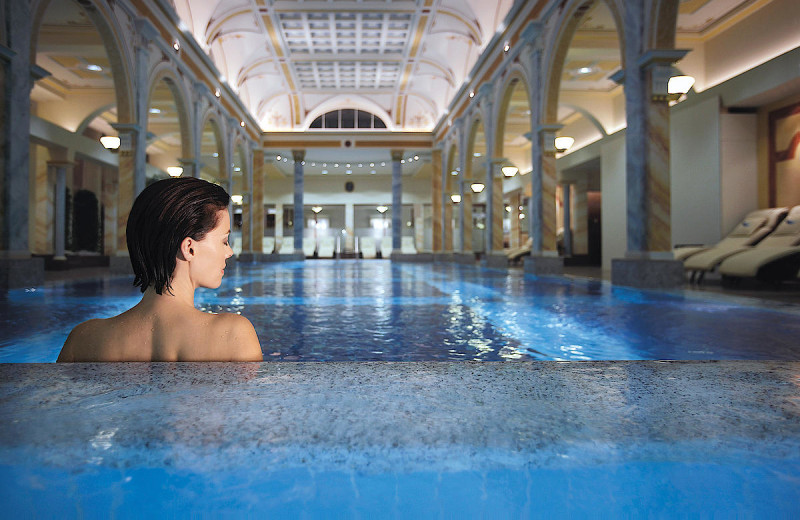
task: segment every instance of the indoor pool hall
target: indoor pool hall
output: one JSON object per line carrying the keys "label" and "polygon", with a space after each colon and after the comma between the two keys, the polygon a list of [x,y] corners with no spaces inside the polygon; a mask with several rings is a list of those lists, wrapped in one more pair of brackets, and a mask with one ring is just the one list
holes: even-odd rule
{"label": "indoor pool hall", "polygon": [[0,0],[0,519],[266,518],[271,519],[435,519],[800,518],[800,0]]}

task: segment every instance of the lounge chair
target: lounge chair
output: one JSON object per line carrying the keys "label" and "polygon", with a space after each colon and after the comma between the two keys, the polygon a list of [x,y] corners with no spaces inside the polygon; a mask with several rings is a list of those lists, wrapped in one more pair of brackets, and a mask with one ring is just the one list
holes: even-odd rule
{"label": "lounge chair", "polygon": [[733,278],[758,278],[762,280],[781,280],[795,277],[800,265],[800,205],[792,208],[784,220],[778,225],[776,229],[753,248],[736,254],[729,257],[720,264],[719,271],[724,277]]}
{"label": "lounge chair", "polygon": [[320,243],[318,251],[318,258],[335,258],[335,238],[328,236],[320,239]]}
{"label": "lounge chair", "polygon": [[272,254],[275,249],[275,237],[264,237],[262,245],[262,253],[267,254]]}
{"label": "lounge chair", "polygon": [[313,257],[315,253],[317,248],[316,241],[314,238],[303,238],[302,246],[303,248],[303,253],[306,258]]}
{"label": "lounge chair", "polygon": [[773,230],[788,211],[788,208],[776,208],[768,210],[761,210],[765,212],[751,217],[752,213],[744,220],[725,238],[715,246],[704,251],[695,253],[684,260],[684,269],[691,273],[689,281],[701,283],[705,273],[713,270],[728,257],[751,248]]}
{"label": "lounge chair", "polygon": [[377,254],[374,238],[370,237],[362,237],[359,241],[359,245],[362,256],[362,258],[367,259],[372,259],[376,258]]}
{"label": "lounge chair", "polygon": [[772,231],[788,210],[787,208],[772,208],[752,211],[724,238],[716,245],[692,245],[680,246],[673,249],[674,259],[683,261],[698,253],[722,246],[726,247],[730,245],[740,246],[753,245],[757,243]]}
{"label": "lounge chair", "polygon": [[515,248],[511,248],[505,253],[509,261],[513,262],[525,255],[530,253],[532,249],[533,239],[529,238],[524,244],[520,246]]}
{"label": "lounge chair", "polygon": [[293,237],[283,237],[282,240],[280,249],[278,253],[282,255],[289,254],[294,254],[295,250],[294,249],[294,241]]}
{"label": "lounge chair", "polygon": [[392,238],[391,236],[384,236],[381,241],[380,248],[382,258],[389,258],[391,255],[393,249]]}
{"label": "lounge chair", "polygon": [[401,243],[401,254],[418,254],[414,243],[414,237],[404,236]]}

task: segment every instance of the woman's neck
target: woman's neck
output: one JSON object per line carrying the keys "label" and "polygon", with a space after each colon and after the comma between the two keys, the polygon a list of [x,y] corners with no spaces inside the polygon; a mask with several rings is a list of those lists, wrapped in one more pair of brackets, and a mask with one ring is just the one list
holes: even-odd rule
{"label": "woman's neck", "polygon": [[156,293],[155,289],[152,286],[148,287],[143,296],[143,301],[147,303],[160,303],[179,304],[194,307],[194,288],[190,283],[182,277],[178,279],[173,279],[169,290],[165,287],[160,295]]}

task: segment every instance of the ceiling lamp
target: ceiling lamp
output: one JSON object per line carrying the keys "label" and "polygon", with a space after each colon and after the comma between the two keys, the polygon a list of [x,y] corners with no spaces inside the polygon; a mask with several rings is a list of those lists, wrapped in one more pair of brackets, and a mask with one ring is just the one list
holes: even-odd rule
{"label": "ceiling lamp", "polygon": [[376,208],[379,213],[384,214],[388,209],[388,207],[384,205],[381,205]]}
{"label": "ceiling lamp", "polygon": [[567,136],[561,136],[555,138],[554,144],[557,152],[562,153],[566,152],[570,148],[571,148],[574,143],[575,139],[571,137]]}
{"label": "ceiling lamp", "polygon": [[478,193],[482,192],[485,187],[485,185],[481,183],[472,183],[470,187],[474,193]]}
{"label": "ceiling lamp", "polygon": [[504,176],[509,178],[515,176],[518,172],[519,171],[517,167],[512,165],[506,165],[508,166],[503,166],[501,169]]}
{"label": "ceiling lamp", "polygon": [[242,205],[243,201],[243,195],[231,195],[231,202],[235,205]]}
{"label": "ceiling lamp", "polygon": [[695,82],[695,78],[691,76],[682,75],[680,76],[674,76],[669,79],[668,84],[668,99],[676,101],[682,96],[686,94],[691,89]]}
{"label": "ceiling lamp", "polygon": [[312,212],[313,212],[316,214],[318,214],[322,209],[323,208],[319,206],[315,206],[311,208]]}
{"label": "ceiling lamp", "polygon": [[183,172],[183,168],[179,166],[169,166],[171,167],[167,167],[167,173],[172,177],[180,177]]}
{"label": "ceiling lamp", "polygon": [[116,136],[103,136],[99,138],[101,143],[106,149],[113,150],[117,150],[120,145],[120,138]]}
{"label": "ceiling lamp", "polygon": [[454,194],[450,197],[453,203],[457,204],[461,202],[461,195],[459,194]]}

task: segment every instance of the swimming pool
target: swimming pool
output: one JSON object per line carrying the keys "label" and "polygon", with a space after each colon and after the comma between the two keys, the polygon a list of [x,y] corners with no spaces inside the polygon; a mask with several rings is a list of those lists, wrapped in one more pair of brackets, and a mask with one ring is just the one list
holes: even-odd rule
{"label": "swimming pool", "polygon": [[[268,363],[168,363],[52,364],[70,328],[84,319],[114,315],[137,303],[139,294],[126,277],[59,283],[0,296],[0,503],[9,517],[113,518],[220,516],[266,516],[280,518],[454,518],[742,516],[756,518],[797,517],[800,508],[800,371],[798,306],[703,294],[638,291],[580,279],[544,278],[449,264],[419,265],[372,261],[324,261],[270,265],[239,264],[229,272],[218,291],[198,291],[196,305],[208,311],[240,312],[254,321]],[[623,361],[672,358],[696,361]]]}
{"label": "swimming pool", "polygon": [[[668,293],[613,287],[604,282],[554,277],[536,278],[518,271],[507,272],[452,264],[400,264],[383,261],[351,261],[346,260],[267,264],[239,264],[226,275],[219,290],[198,290],[195,305],[210,312],[238,312],[248,317],[256,327],[266,360],[279,361],[618,360],[688,359],[799,360],[800,356],[800,305],[765,303],[747,299],[677,291]],[[10,291],[0,302],[0,362],[53,362],[72,327],[85,319],[115,315],[134,305],[141,296],[126,277],[117,277],[91,281],[66,282],[33,289]]]}

